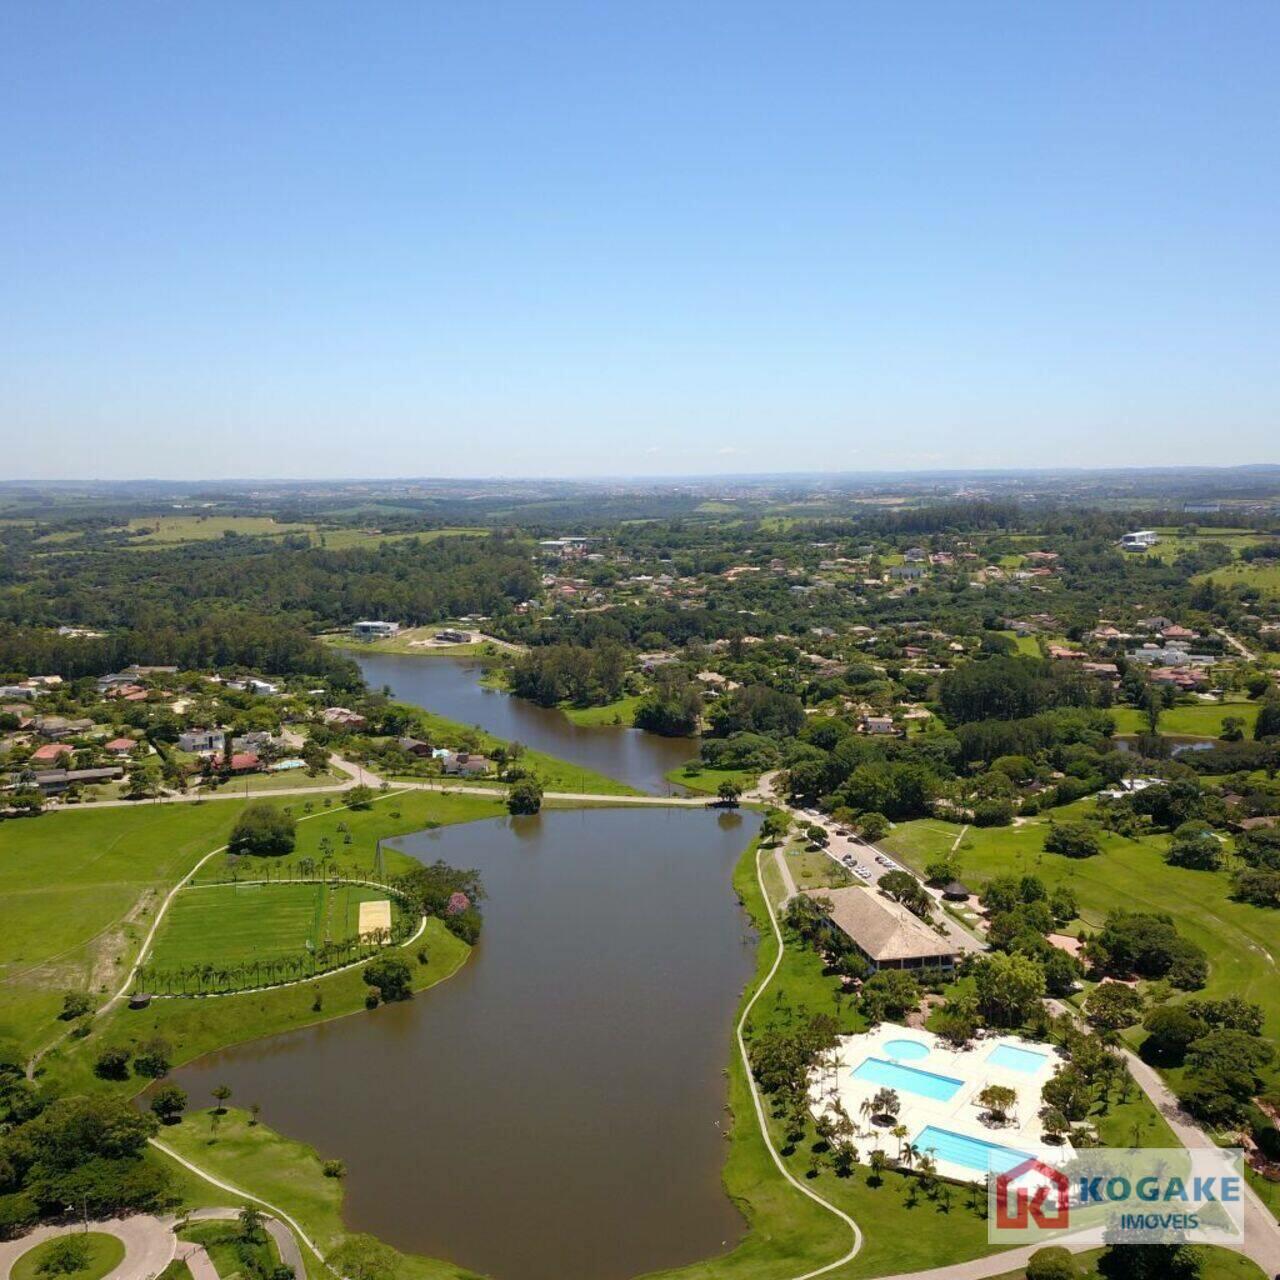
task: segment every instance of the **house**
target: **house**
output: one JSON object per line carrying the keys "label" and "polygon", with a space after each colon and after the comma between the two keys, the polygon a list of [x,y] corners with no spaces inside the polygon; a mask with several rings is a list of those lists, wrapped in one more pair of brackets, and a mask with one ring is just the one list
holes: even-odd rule
{"label": "house", "polygon": [[138,743],[134,739],[127,737],[114,738],[105,744],[104,749],[110,755],[121,757],[130,755]]}
{"label": "house", "polygon": [[267,731],[250,731],[244,734],[232,738],[231,747],[233,752],[256,751],[264,747],[271,748],[286,749],[287,743],[281,738],[276,738]]}
{"label": "house", "polygon": [[74,786],[98,784],[122,779],[124,771],[119,765],[113,766],[76,770],[59,769],[37,772],[35,776],[35,784],[43,794],[49,795],[63,792]]}
{"label": "house", "polygon": [[914,563],[906,563],[898,566],[894,566],[889,569],[889,577],[901,580],[914,580],[922,578],[925,574],[925,568],[922,564]]}
{"label": "house", "polygon": [[864,715],[862,719],[862,728],[865,733],[878,736],[893,735],[896,731],[894,722],[891,716]]}
{"label": "house", "polygon": [[33,719],[33,728],[44,737],[56,740],[83,734],[93,729],[94,722],[86,718],[69,719],[61,716],[38,716]]}
{"label": "house", "polygon": [[911,547],[904,554],[904,560],[908,563],[924,562],[928,557],[927,553],[924,548],[918,547]]}
{"label": "house", "polygon": [[820,905],[826,900],[830,905],[827,914],[832,924],[846,935],[874,969],[952,968],[957,960],[954,946],[906,908],[872,889],[855,886],[847,888],[820,890],[809,895]]}
{"label": "house", "polygon": [[1082,660],[1088,656],[1085,652],[1059,645],[1048,645],[1049,658],[1057,660]]}
{"label": "house", "polygon": [[1105,679],[1118,679],[1120,674],[1116,663],[1109,662],[1088,661],[1081,663],[1081,671]]}
{"label": "house", "polygon": [[1163,629],[1160,634],[1166,642],[1176,640],[1190,640],[1198,638],[1196,632],[1177,623]]}
{"label": "house", "polygon": [[432,747],[428,742],[412,737],[403,737],[398,740],[397,746],[403,751],[416,757],[430,757],[432,753]]}
{"label": "house", "polygon": [[135,702],[146,700],[148,695],[147,691],[143,686],[135,684],[117,684],[104,691],[103,696],[111,699]]}
{"label": "house", "polygon": [[33,687],[24,684],[0,685],[0,697],[10,699],[34,700],[40,691]]}
{"label": "house", "polygon": [[442,628],[435,633],[434,639],[442,643],[455,644],[467,644],[472,642],[472,635],[469,631],[465,631],[455,628]]}
{"label": "house", "polygon": [[492,762],[485,756],[473,753],[458,752],[446,754],[442,759],[442,768],[445,775],[462,776],[479,776],[489,773],[493,768]]}
{"label": "house", "polygon": [[245,774],[259,771],[262,766],[257,754],[250,752],[232,754],[226,766],[231,774]]}
{"label": "house", "polygon": [[1123,550],[1130,551],[1142,551],[1158,544],[1160,540],[1158,534],[1152,530],[1139,530],[1126,533],[1121,538],[1120,545]]}
{"label": "house", "polygon": [[366,718],[350,709],[336,706],[324,709],[321,714],[322,721],[331,727],[346,728],[363,728],[367,723]]}
{"label": "house", "polygon": [[400,623],[378,620],[363,620],[352,623],[351,630],[352,637],[361,641],[370,642],[380,639],[394,637],[400,630]]}
{"label": "house", "polygon": [[249,676],[225,681],[226,688],[233,690],[249,692],[259,696],[274,696],[280,692],[279,684],[256,677]]}
{"label": "house", "polygon": [[180,751],[201,754],[221,752],[225,746],[225,736],[223,731],[198,728],[183,732],[179,736],[177,744]]}
{"label": "house", "polygon": [[70,757],[73,753],[73,749],[70,745],[63,743],[50,743],[37,748],[30,757],[30,763],[34,766],[56,765],[61,759]]}

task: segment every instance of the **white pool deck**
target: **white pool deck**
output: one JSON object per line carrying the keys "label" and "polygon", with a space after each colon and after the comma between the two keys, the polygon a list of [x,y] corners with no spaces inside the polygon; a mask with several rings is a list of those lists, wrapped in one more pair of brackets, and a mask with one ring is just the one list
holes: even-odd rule
{"label": "white pool deck", "polygon": [[[841,1038],[831,1065],[818,1069],[810,1085],[812,1113],[820,1116],[838,1098],[857,1130],[853,1140],[863,1164],[869,1161],[870,1152],[879,1147],[893,1160],[898,1155],[898,1141],[886,1127],[871,1124],[861,1111],[862,1104],[884,1087],[894,1088],[902,1105],[896,1122],[908,1130],[905,1141],[921,1147],[920,1134],[930,1126],[987,1143],[1044,1156],[1044,1139],[1038,1115],[1041,1105],[1041,1091],[1063,1060],[1052,1046],[1007,1035],[990,1035],[958,1050],[929,1031],[883,1023],[872,1031]],[[944,1100],[920,1095],[902,1085],[855,1078],[853,1074],[869,1057],[961,1081],[952,1096]],[[1003,1085],[1016,1091],[1018,1099],[1005,1126],[984,1125],[976,1096],[989,1085]],[[1002,1046],[1038,1055],[1042,1061],[1030,1071],[990,1062],[990,1057]],[[985,1183],[985,1173],[935,1155],[938,1175],[961,1182]],[[894,1042],[909,1041],[927,1050],[925,1057],[899,1057],[888,1046]],[[1070,1157],[1073,1149],[1066,1142],[1054,1149],[1062,1161]]]}

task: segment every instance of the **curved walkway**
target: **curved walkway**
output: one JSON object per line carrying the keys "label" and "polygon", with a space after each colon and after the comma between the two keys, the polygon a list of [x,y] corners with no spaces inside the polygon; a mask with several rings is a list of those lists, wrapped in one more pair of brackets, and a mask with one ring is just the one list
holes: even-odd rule
{"label": "curved walkway", "polygon": [[[121,1240],[125,1248],[125,1258],[104,1280],[147,1280],[158,1275],[173,1259],[177,1250],[178,1242],[169,1224],[156,1216],[141,1214],[123,1218],[89,1222],[89,1230],[112,1235]],[[32,1248],[46,1240],[84,1231],[84,1224],[80,1222],[68,1222],[39,1227],[20,1238],[0,1243],[0,1280],[8,1280],[13,1264]]]}
{"label": "curved walkway", "polygon": [[[285,1224],[276,1217],[264,1215],[264,1226],[275,1243],[282,1263],[293,1268],[298,1280],[305,1280],[306,1273],[303,1255],[293,1234]],[[210,1208],[193,1211],[188,1217],[189,1222],[235,1220],[238,1216],[239,1210],[227,1208]]]}
{"label": "curved walkway", "polygon": [[764,1104],[754,1078],[745,1040],[744,1029],[751,1012],[775,976],[784,955],[785,943],[763,878],[762,863],[763,848],[758,848],[755,859],[757,883],[777,946],[773,963],[744,1007],[735,1030],[738,1047],[762,1138],[773,1162],[781,1174],[794,1188],[847,1225],[852,1235],[852,1244],[845,1254],[830,1263],[791,1278],[791,1280],[811,1280],[843,1266],[852,1260],[861,1249],[863,1241],[862,1233],[856,1221],[848,1214],[822,1197],[791,1174],[773,1143],[768,1127]]}

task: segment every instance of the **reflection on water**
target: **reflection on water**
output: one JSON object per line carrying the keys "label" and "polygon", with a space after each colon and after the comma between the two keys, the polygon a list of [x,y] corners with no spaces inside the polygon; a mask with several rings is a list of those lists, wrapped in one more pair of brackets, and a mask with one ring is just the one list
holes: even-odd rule
{"label": "reflection on water", "polygon": [[615,1280],[717,1253],[738,1241],[744,1226],[722,1190],[726,1078],[735,1000],[751,974],[755,944],[730,888],[731,867],[759,825],[753,813],[649,809],[550,811],[534,818],[500,819],[423,832],[396,843],[419,858],[479,868],[488,892],[484,935],[469,963],[450,981],[408,1003],[220,1053],[177,1074],[195,1101],[225,1081],[241,1105],[259,1101],[266,1122],[348,1163],[346,1220],[409,1251],[445,1258],[505,1280]]}
{"label": "reflection on water", "polygon": [[477,682],[484,669],[480,663],[465,659],[370,653],[352,653],[371,688],[389,687],[397,700],[409,702],[464,724],[480,727],[505,740],[517,740],[527,746],[600,772],[640,790],[656,794],[683,793],[683,789],[669,784],[662,775],[698,754],[696,740],[664,738],[632,729],[577,726],[557,710],[543,708],[500,690],[485,688]]}

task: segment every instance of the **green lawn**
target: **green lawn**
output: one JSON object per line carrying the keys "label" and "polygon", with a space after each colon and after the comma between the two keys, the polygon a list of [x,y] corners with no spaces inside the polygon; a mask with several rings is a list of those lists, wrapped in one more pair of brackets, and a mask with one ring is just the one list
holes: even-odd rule
{"label": "green lawn", "polygon": [[[288,958],[319,948],[324,942],[340,942],[357,935],[360,902],[387,898],[387,893],[363,885],[288,882],[263,885],[242,883],[186,888],[171,903],[147,963],[161,970],[175,970],[201,965],[230,966]],[[399,904],[393,899],[393,911],[399,910]]]}
{"label": "green lawn", "polygon": [[[1276,913],[1229,899],[1230,881],[1226,872],[1203,872],[1167,866],[1163,858],[1167,836],[1148,836],[1134,841],[1103,832],[1103,853],[1093,858],[1074,860],[1043,851],[1045,820],[1032,820],[1020,827],[969,828],[959,846],[961,877],[974,888],[1001,873],[1035,873],[1049,885],[1068,884],[1077,895],[1084,925],[1093,929],[1117,906],[1169,913],[1181,931],[1205,949],[1211,965],[1205,996],[1237,995],[1260,1004],[1266,1012],[1273,1035],[1280,1026],[1280,983],[1276,983],[1274,955],[1278,935]],[[956,825],[929,819],[901,824],[880,844],[920,872],[928,858],[953,842],[962,829]],[[1093,803],[1087,800],[1054,812],[1060,817],[1073,818],[1088,812]]]}
{"label": "green lawn", "polygon": [[[1175,706],[1162,712],[1159,722],[1159,730],[1162,734],[1207,737],[1217,737],[1221,734],[1223,720],[1231,715],[1244,721],[1246,736],[1251,735],[1258,713],[1260,703],[1241,700],[1222,703],[1201,703]],[[1148,732],[1145,713],[1135,708],[1117,707],[1110,710],[1118,734],[1135,734]]]}
{"label": "green lawn", "polygon": [[846,869],[823,852],[798,845],[787,849],[784,856],[794,882],[799,889],[845,887],[855,882],[855,877]]}
{"label": "green lawn", "polygon": [[[221,1280],[227,1280],[245,1273],[245,1267],[240,1254],[239,1227],[236,1221],[211,1221],[189,1226],[177,1232],[180,1240],[203,1245]],[[269,1234],[264,1230],[260,1240],[247,1246],[251,1257],[261,1268],[260,1274],[269,1275],[280,1262],[279,1252]]]}
{"label": "green lawn", "polygon": [[703,766],[696,757],[686,764],[667,771],[664,775],[667,781],[697,793],[715,795],[720,784],[725,781],[733,781],[744,791],[754,786],[760,776],[760,770],[728,769],[716,769]]}
{"label": "green lawn", "polygon": [[641,700],[642,695],[629,695],[599,706],[587,707],[562,706],[561,710],[573,723],[587,727],[599,727],[612,726],[633,727],[635,708]]}
{"label": "green lawn", "polygon": [[225,842],[242,805],[231,802],[62,811],[4,824],[0,850],[0,1034],[31,1050],[64,1028],[56,1019],[65,989],[103,993],[121,982],[162,896],[203,854]]}
{"label": "green lawn", "polygon": [[1268,596],[1280,596],[1280,564],[1260,562],[1250,564],[1239,562],[1216,569],[1205,576],[1220,584],[1228,586],[1242,585],[1256,588]]}
{"label": "green lawn", "polygon": [[[349,1235],[342,1220],[342,1180],[323,1177],[321,1156],[309,1147],[284,1137],[263,1124],[251,1125],[246,1113],[232,1108],[215,1129],[208,1111],[190,1113],[180,1124],[161,1131],[160,1142],[228,1183],[258,1196],[292,1216],[327,1255]],[[472,1273],[446,1262],[401,1254],[397,1271],[400,1280],[469,1280]]]}
{"label": "green lawn", "polygon": [[[101,1232],[88,1232],[77,1236],[88,1244],[88,1252],[84,1267],[69,1272],[59,1271],[60,1280],[100,1280],[123,1262],[125,1251],[124,1244],[116,1236]],[[9,1280],[44,1280],[53,1273],[41,1271],[41,1267],[58,1245],[58,1240],[46,1240],[19,1257],[12,1267]]]}

